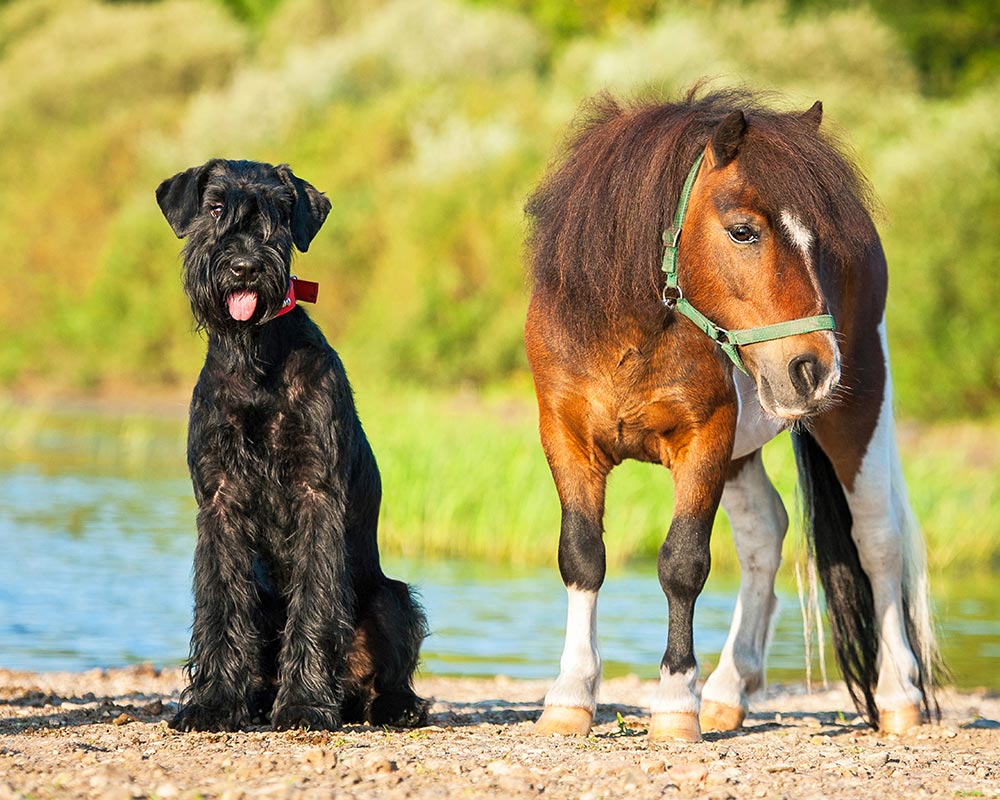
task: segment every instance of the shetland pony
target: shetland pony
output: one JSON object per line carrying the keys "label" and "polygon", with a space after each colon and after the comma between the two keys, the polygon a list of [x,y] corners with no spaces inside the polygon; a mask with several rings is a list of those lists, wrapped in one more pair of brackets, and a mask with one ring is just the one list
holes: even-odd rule
{"label": "shetland pony", "polygon": [[[930,618],[923,543],[910,511],[896,447],[884,315],[887,287],[886,260],[869,212],[870,192],[864,179],[821,130],[821,103],[800,114],[773,111],[748,92],[701,93],[697,88],[679,102],[624,105],[604,94],[591,102],[561,162],[554,166],[527,203],[532,286],[524,338],[539,405],[540,436],[563,510],[557,560],[568,594],[568,620],[560,670],[535,729],[540,733],[587,734],[592,724],[601,672],[596,636],[597,598],[606,573],[603,517],[607,474],[625,458],[659,463],[671,470],[675,491],[673,518],[658,557],[658,577],[668,602],[668,633],[648,731],[651,739],[699,740],[702,731],[740,728],[752,693],[765,683],[765,658],[776,601],[773,588],[789,517],[763,466],[760,447],[785,429],[792,431],[808,533],[825,593],[838,662],[857,708],[874,727],[899,733],[938,713],[932,687],[938,660]],[[692,628],[694,605],[709,572],[709,535],[720,502],[730,518],[741,568],[741,583],[732,625],[718,665],[697,697]]]}

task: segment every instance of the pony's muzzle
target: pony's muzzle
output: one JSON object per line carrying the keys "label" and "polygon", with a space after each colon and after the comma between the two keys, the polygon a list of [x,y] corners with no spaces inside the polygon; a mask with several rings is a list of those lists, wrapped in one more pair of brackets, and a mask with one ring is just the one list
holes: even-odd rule
{"label": "pony's muzzle", "polygon": [[[752,346],[754,354],[746,360],[757,382],[759,400],[764,410],[773,416],[793,421],[815,414],[827,407],[839,384],[841,375],[838,349],[833,335],[824,331],[772,342],[767,342]],[[803,344],[813,345],[804,349]]]}

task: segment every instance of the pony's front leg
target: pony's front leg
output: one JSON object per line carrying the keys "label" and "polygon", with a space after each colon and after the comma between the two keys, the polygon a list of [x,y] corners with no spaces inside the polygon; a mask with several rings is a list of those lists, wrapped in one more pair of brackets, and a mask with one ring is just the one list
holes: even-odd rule
{"label": "pony's front leg", "polygon": [[566,633],[559,675],[544,699],[545,707],[533,730],[538,734],[587,735],[592,727],[601,675],[601,663],[596,636],[596,620],[598,593],[605,579],[606,557],[603,536],[603,517],[607,470],[594,464],[599,460],[583,457],[583,451],[572,445],[572,440],[558,435],[543,424],[543,443],[560,498],[562,515],[558,554],[560,573],[567,590],[568,602]]}
{"label": "pony's front leg", "polygon": [[774,588],[776,574],[780,564],[782,543],[788,526],[788,517],[781,499],[767,475],[759,451],[732,463],[721,501],[730,521],[741,569],[741,584],[731,627],[717,666],[703,686],[700,718],[701,730],[734,731],[741,726],[748,709],[748,696],[764,688],[766,671],[765,659],[777,603]]}
{"label": "pony's front leg", "polygon": [[[668,601],[668,629],[667,646],[661,662],[659,684],[652,698],[649,738],[653,740],[699,741],[701,737],[698,715],[699,705],[695,690],[698,671],[693,642],[693,619],[695,603],[708,576],[710,564],[710,534],[724,485],[725,472],[732,446],[732,426],[715,427],[716,437],[708,430],[673,450],[680,455],[673,459],[672,467],[675,489],[675,509],[669,532],[660,550],[658,561],[659,581]],[[714,419],[725,416],[720,410]]]}

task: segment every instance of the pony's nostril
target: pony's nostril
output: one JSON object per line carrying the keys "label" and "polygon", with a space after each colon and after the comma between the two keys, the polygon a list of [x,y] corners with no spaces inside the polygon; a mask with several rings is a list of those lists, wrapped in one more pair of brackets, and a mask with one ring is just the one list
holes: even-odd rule
{"label": "pony's nostril", "polygon": [[820,374],[822,370],[816,358],[810,354],[795,357],[789,364],[789,375],[794,388],[803,395],[812,394],[820,383]]}

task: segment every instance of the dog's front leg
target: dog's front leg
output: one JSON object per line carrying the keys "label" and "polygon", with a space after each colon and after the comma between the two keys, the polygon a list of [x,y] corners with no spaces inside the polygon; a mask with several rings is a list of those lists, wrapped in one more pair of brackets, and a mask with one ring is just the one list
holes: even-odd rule
{"label": "dog's front leg", "polygon": [[182,707],[170,723],[171,727],[182,730],[239,730],[251,722],[247,701],[249,685],[259,662],[260,640],[252,618],[258,600],[257,591],[253,581],[252,550],[249,544],[249,520],[241,516],[239,499],[228,496],[226,481],[220,481],[214,492],[200,500],[194,582],[195,608],[190,657],[187,666],[191,681],[184,694]]}
{"label": "dog's front leg", "polygon": [[271,714],[274,729],[305,727],[315,729],[334,729],[340,727],[343,691],[338,678],[353,629],[352,625],[354,600],[349,589],[345,560],[344,517],[345,501],[333,493],[302,485],[294,503],[295,530],[289,543],[292,553],[286,626],[279,661],[279,691]]}

